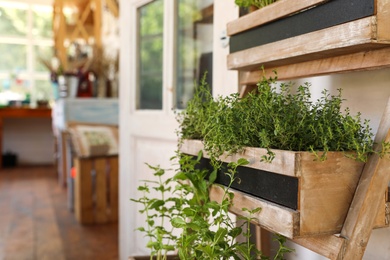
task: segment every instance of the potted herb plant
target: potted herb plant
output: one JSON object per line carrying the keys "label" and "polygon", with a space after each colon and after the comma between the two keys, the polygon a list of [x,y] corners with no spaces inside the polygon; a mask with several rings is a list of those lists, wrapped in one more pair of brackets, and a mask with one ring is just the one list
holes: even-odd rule
{"label": "potted herb plant", "polygon": [[[209,191],[217,175],[217,171],[222,169],[215,164],[210,170],[201,166],[202,154],[201,152],[196,156],[191,156],[178,153],[177,157],[172,158],[173,162],[177,162],[177,166],[172,177],[167,177],[169,171],[158,167],[147,165],[154,172],[155,180],[147,180],[137,189],[143,194],[140,198],[131,200],[144,206],[140,211],[146,218],[147,226],[138,228],[149,240],[147,246],[151,251],[151,256],[131,257],[132,260],[155,259],[267,259],[250,241],[250,224],[253,215],[261,212],[260,208],[250,210],[243,208],[247,213],[247,217],[239,217],[244,220],[244,224],[238,226],[227,213],[233,202],[233,194],[229,191],[230,185],[221,187],[222,196],[219,202],[210,199]],[[237,167],[247,164],[244,158],[234,163],[230,163],[224,171],[231,184],[234,180]],[[283,259],[283,255],[292,250],[284,246],[285,238],[281,236],[276,236],[280,246],[277,253],[273,259]],[[246,241],[241,243],[236,239],[240,234]],[[157,192],[160,196],[153,196],[153,192]]]}
{"label": "potted herb plant", "polygon": [[[248,161],[248,165],[241,165],[236,169],[235,180],[231,183],[217,171],[216,182],[231,187],[231,192],[235,194],[231,210],[237,214],[249,217],[241,208],[244,207],[250,210],[260,207],[262,210],[260,215],[255,214],[250,217],[271,230],[290,238],[304,236],[339,232],[346,216],[365,162],[369,154],[374,153],[372,135],[368,122],[361,119],[360,114],[351,115],[349,109],[341,110],[343,100],[340,89],[338,95],[333,96],[323,90],[323,96],[315,102],[310,101],[309,83],[300,86],[293,92],[291,83],[284,83],[277,89],[276,78],[262,78],[258,84],[256,92],[241,98],[236,94],[214,99],[208,91],[205,82],[199,86],[197,92],[184,111],[179,116],[181,135],[181,152],[195,156],[201,150],[206,163],[214,164],[218,161],[223,164],[233,162],[240,158]],[[210,196],[216,199],[223,197],[218,188],[213,188]],[[385,215],[378,214],[377,226],[385,225]],[[389,151],[387,143],[379,153],[383,154]]]}

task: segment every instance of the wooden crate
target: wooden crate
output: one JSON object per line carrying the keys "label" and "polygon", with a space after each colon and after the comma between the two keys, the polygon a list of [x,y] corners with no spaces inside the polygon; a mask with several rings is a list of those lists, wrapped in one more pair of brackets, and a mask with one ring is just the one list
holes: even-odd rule
{"label": "wooden crate", "polygon": [[75,186],[75,212],[76,218],[80,223],[85,224],[117,222],[118,218],[118,156],[111,156],[109,157],[81,158],[75,158],[74,160],[76,169]]}
{"label": "wooden crate", "polygon": [[[256,148],[246,148],[242,153],[233,155],[223,155],[220,159],[227,163],[236,161],[240,158],[246,158],[251,164],[238,170],[237,175],[240,179],[240,183],[233,184],[234,204],[230,209],[234,214],[245,215],[243,208],[253,209],[259,207],[263,208],[256,216],[256,220],[262,227],[290,238],[302,237],[321,234],[334,234],[341,231],[358,183],[364,164],[347,158],[340,152],[329,152],[325,162],[314,161],[314,155],[309,152],[300,152],[273,150],[275,158],[271,163],[261,162],[260,158],[267,153],[266,149]],[[203,150],[203,144],[196,140],[186,140],[181,148],[181,152],[191,155],[197,155],[199,150]],[[387,191],[383,198],[383,202],[376,219],[376,228],[388,225],[386,211]],[[212,190],[211,197],[215,200],[220,200],[222,195],[222,189],[215,185]],[[217,182],[225,184],[222,177],[220,182],[218,177]],[[269,186],[262,192],[262,186]],[[208,154],[204,152],[204,157],[208,158]],[[221,172],[220,176],[225,175]]]}
{"label": "wooden crate", "polygon": [[260,9],[231,22],[227,26],[227,32],[230,37],[230,53],[228,57],[228,68],[239,70],[258,70],[263,64],[266,68],[282,66],[365,51],[378,49],[390,46],[390,0],[335,0],[331,1],[321,0],[305,0],[299,1],[281,0],[275,3]]}

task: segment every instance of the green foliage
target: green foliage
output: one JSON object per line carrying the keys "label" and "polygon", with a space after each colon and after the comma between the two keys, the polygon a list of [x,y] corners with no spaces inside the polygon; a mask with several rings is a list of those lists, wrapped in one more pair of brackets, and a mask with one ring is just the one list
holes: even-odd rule
{"label": "green foliage", "polygon": [[[230,179],[230,184],[226,187],[222,187],[223,195],[220,203],[210,200],[209,191],[212,184],[215,179],[218,168],[202,169],[198,166],[203,155],[200,151],[198,158],[181,154],[171,160],[179,160],[179,166],[172,178],[166,178],[167,171],[158,167],[147,165],[154,171],[155,181],[146,181],[138,189],[144,194],[141,198],[132,200],[144,206],[139,212],[146,216],[147,227],[137,228],[149,238],[148,246],[151,251],[151,260],[154,255],[158,259],[165,259],[169,252],[177,252],[180,259],[210,259],[214,260],[221,259],[266,259],[250,240],[251,233],[249,224],[253,219],[253,214],[258,213],[260,209],[249,210],[245,209],[248,213],[248,217],[240,217],[247,225],[237,226],[227,214],[232,203],[233,195],[229,190],[231,185],[235,179],[236,168],[249,163],[245,159],[241,159],[237,162],[229,164],[225,173]],[[236,238],[242,234],[248,241],[238,242]],[[152,196],[153,190],[160,195],[156,198]]]}
{"label": "green foliage", "polygon": [[[236,153],[246,146],[266,148],[270,152],[261,160],[272,161],[274,155],[271,149],[276,149],[298,151],[311,151],[320,160],[325,160],[328,151],[344,151],[347,156],[365,162],[369,154],[373,152],[373,141],[371,129],[368,120],[362,121],[360,113],[352,115],[347,107],[343,112],[341,108],[343,102],[341,88],[338,95],[330,95],[325,89],[322,93],[322,97],[315,102],[311,102],[309,89],[310,84],[306,83],[298,87],[293,94],[293,83],[282,83],[278,88],[276,83],[277,77],[267,79],[263,77],[257,85],[257,91],[250,93],[242,99],[236,94],[232,94],[226,97],[219,97],[214,100],[202,82],[195,96],[188,104],[188,108],[177,117],[180,123],[181,134],[180,139],[202,139],[206,151],[216,158],[220,156],[223,152]],[[387,152],[389,148],[384,144],[382,153]]]}
{"label": "green foliage", "polygon": [[247,7],[254,6],[258,8],[262,8],[263,7],[271,4],[277,1],[278,0],[235,0],[235,4],[238,6],[243,7]]}

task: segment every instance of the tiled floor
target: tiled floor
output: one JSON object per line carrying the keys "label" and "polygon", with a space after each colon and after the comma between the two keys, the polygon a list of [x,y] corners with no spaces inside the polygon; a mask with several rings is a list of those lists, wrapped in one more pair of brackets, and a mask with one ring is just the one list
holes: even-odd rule
{"label": "tiled floor", "polygon": [[63,259],[78,260],[100,259],[105,260],[118,259],[118,224],[93,225],[83,226],[76,221],[73,213],[68,210],[67,197],[67,191],[57,183],[57,179],[54,167],[41,167],[21,167],[6,169],[0,169],[0,260],[6,260],[52,259],[59,260]]}

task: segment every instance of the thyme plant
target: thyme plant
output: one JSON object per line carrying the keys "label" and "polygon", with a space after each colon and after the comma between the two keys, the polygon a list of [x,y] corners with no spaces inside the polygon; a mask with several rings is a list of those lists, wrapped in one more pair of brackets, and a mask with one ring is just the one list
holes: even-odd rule
{"label": "thyme plant", "polygon": [[278,0],[235,0],[235,4],[238,6],[243,7],[247,7],[254,6],[258,8],[261,8],[273,3],[277,1]]}
{"label": "thyme plant", "polygon": [[[220,97],[213,99],[205,86],[206,82],[201,82],[193,99],[188,103],[188,108],[178,115],[181,132],[180,139],[203,139],[205,150],[217,159],[223,152],[236,153],[246,146],[266,148],[269,152],[262,160],[271,161],[273,157],[272,149],[276,149],[296,151],[311,151],[320,160],[325,160],[329,151],[343,151],[348,157],[365,162],[369,154],[374,152],[373,147],[373,136],[368,120],[362,120],[360,112],[352,116],[348,108],[342,110],[343,99],[341,88],[336,95],[332,95],[326,90],[322,91],[322,97],[315,101],[311,101],[310,86],[309,82],[299,86],[293,93],[293,83],[283,83],[277,87],[277,76],[268,78],[263,77],[257,84],[257,90],[242,98],[235,94],[224,97]],[[383,145],[384,149],[388,151],[388,145]]]}

